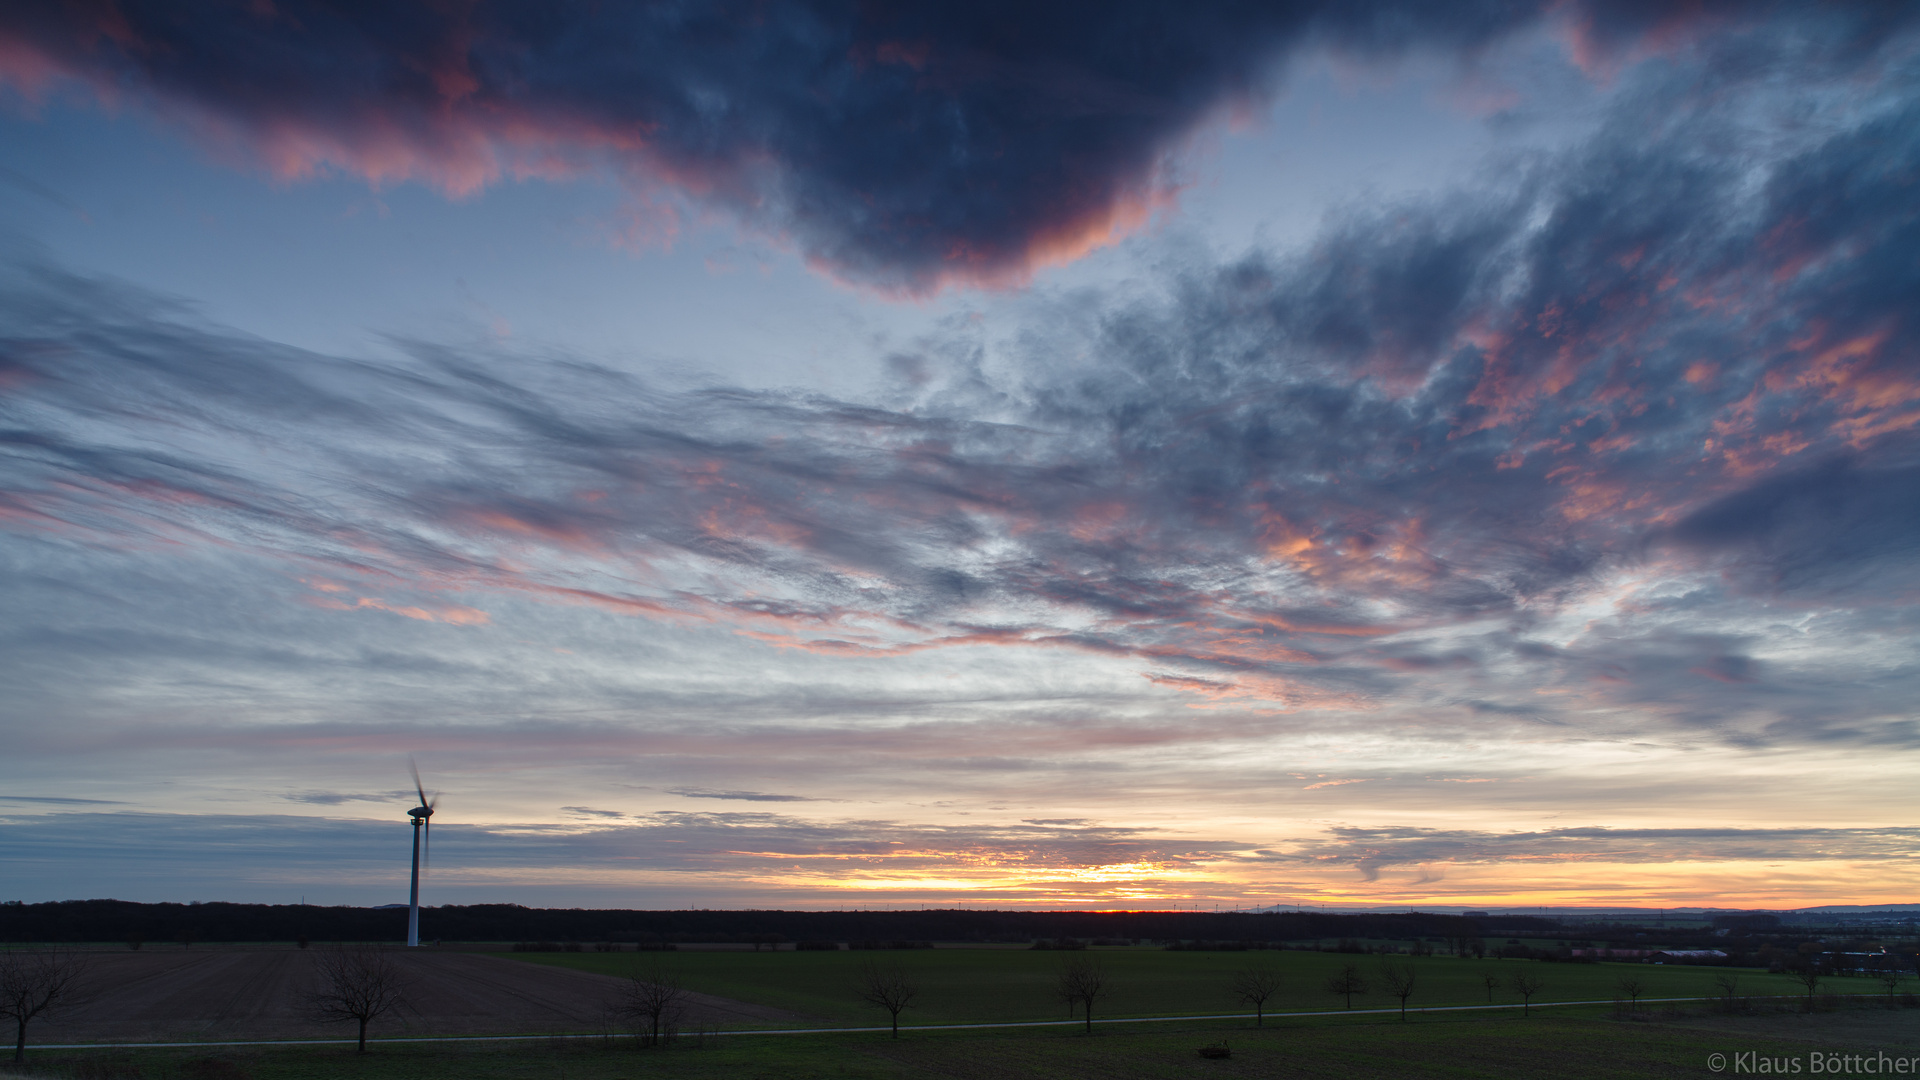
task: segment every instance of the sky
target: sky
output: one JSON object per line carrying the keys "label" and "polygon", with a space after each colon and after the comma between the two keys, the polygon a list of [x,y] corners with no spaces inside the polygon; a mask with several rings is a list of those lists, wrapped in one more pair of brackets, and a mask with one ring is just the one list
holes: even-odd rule
{"label": "sky", "polygon": [[1920,10],[1910,5],[1602,2],[619,5],[26,0],[0,10],[0,838],[6,897],[379,904],[406,899],[412,759],[439,798],[425,902],[652,908],[1780,907],[1911,902],[1920,883],[1920,661]]}

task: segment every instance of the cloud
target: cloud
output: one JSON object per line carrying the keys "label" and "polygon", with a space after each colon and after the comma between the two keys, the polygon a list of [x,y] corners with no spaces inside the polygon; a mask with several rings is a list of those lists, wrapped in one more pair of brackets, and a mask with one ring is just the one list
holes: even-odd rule
{"label": "cloud", "polygon": [[[1812,850],[1794,837],[1356,833],[1315,839],[1309,826],[1129,830],[1120,798],[1258,807],[1261,821],[1364,814],[1363,829],[1436,797],[1499,813],[1542,790],[1487,768],[1524,757],[1595,822],[1619,821],[1627,784],[1658,773],[1660,806],[1750,795],[1735,779],[1699,776],[1658,755],[1787,748],[1808,771],[1796,791],[1845,782],[1920,737],[1915,721],[1910,488],[1916,433],[1912,72],[1792,68],[1738,76],[1654,63],[1619,74],[1611,112],[1568,149],[1507,162],[1475,191],[1348,207],[1306,248],[1170,261],[1148,288],[1034,298],[1031,323],[987,332],[965,318],[900,351],[907,379],[860,399],[723,386],[676,390],[575,357],[413,339],[360,358],[301,351],[209,323],[180,303],[20,255],[0,273],[0,678],[19,761],[85,764],[113,755],[336,764],[272,790],[354,792],[366,762],[424,747],[497,772],[618,768],[622,782],[799,812],[830,796],[889,806],[882,821],[617,813],[623,797],[526,780],[521,822],[549,813],[560,789],[586,812],[512,834],[593,867],[616,904],[643,887],[691,904],[705,873],[742,896],[824,897],[835,884],[1036,902],[1177,897],[1258,845],[1301,846],[1247,891],[1270,897],[1373,867],[1627,859]],[[491,883],[540,880],[543,855],[480,856]],[[1500,776],[1502,784],[1405,784],[1410,759],[1422,775]],[[968,820],[1002,805],[1019,826],[963,828]],[[915,824],[901,804],[933,804],[948,826]],[[1847,833],[1833,850],[1871,852],[1884,836]],[[1291,760],[1332,744],[1355,758]]]}
{"label": "cloud", "polygon": [[[1910,581],[1920,386],[1912,261],[1920,230],[1907,179],[1920,162],[1907,72],[1848,99],[1814,66],[1796,103],[1825,110],[1818,125],[1755,117],[1748,96],[1704,92],[1696,72],[1649,68],[1621,86],[1614,111],[1585,143],[1528,161],[1478,192],[1347,211],[1310,247],[1173,270],[1159,299],[1071,297],[1081,368],[1053,360],[1061,332],[1010,347],[992,377],[960,360],[979,345],[963,325],[921,344],[916,378],[882,402],[727,387],[670,391],[578,359],[539,363],[508,351],[404,340],[383,360],[318,356],[208,325],[170,302],[24,258],[0,285],[0,321],[16,389],[2,402],[0,522],[45,543],[257,557],[301,582],[300,603],[346,620],[396,612],[448,634],[487,635],[499,603],[582,608],[673,624],[722,626],[746,639],[853,662],[973,648],[1062,652],[1134,663],[1160,692],[1210,707],[1321,713],[1440,708],[1442,716],[1562,723],[1621,711],[1757,746],[1802,738],[1901,741],[1899,676],[1841,697],[1855,628],[1835,621],[1816,650],[1756,613],[1773,599],[1850,612],[1888,603]],[[406,659],[475,677],[483,660]],[[1848,162],[1845,200],[1830,199],[1830,161]],[[1164,737],[1151,727],[1113,729],[1115,743]],[[163,635],[120,649],[181,650]]]}
{"label": "cloud", "polygon": [[717,791],[687,788],[669,789],[669,793],[682,797],[759,802],[808,802],[821,800],[805,796],[762,793],[749,791]]}
{"label": "cloud", "polygon": [[409,793],[402,791],[381,793],[350,793],[310,792],[281,794],[281,798],[291,801],[318,805],[335,806],[353,802],[387,803],[405,799]]}
{"label": "cloud", "polygon": [[[800,820],[765,812],[665,813],[567,823],[442,824],[436,828],[433,903],[493,901],[530,881],[560,902],[639,907],[773,903],[791,907],[846,906],[849,888],[877,897],[941,899],[962,896],[1013,906],[1140,906],[1212,882],[1227,895],[1273,900],[1284,882],[1313,892],[1321,880],[1379,880],[1397,867],[1419,867],[1417,884],[1472,878],[1477,867],[1503,865],[1542,875],[1601,864],[1625,866],[1685,865],[1704,875],[1719,867],[1763,861],[1776,879],[1829,870],[1834,863],[1875,865],[1894,874],[1916,839],[1912,828],[1666,829],[1564,828],[1510,833],[1409,827],[1341,827],[1263,847],[1228,838],[1172,837],[1147,829],[1039,824],[930,826],[890,820]],[[9,819],[0,843],[16,890],[35,897],[74,898],[82,888],[125,899],[219,898],[289,902],[304,890],[315,903],[379,903],[405,887],[406,824],[292,816],[61,812]],[[110,867],[96,881],[89,867]]]}
{"label": "cloud", "polygon": [[1275,859],[1351,863],[1371,881],[1389,867],[1439,863],[1456,864],[1560,862],[1653,863],[1737,861],[1774,862],[1839,859],[1854,862],[1877,862],[1906,859],[1917,830],[1903,827],[1838,829],[1822,828],[1627,828],[1579,827],[1505,833],[1408,827],[1334,827],[1327,841],[1267,855]]}
{"label": "cloud", "polygon": [[1749,587],[1765,591],[1818,591],[1839,587],[1909,585],[1920,549],[1920,467],[1862,469],[1844,456],[1812,470],[1774,476],[1708,504],[1676,523],[1668,535],[1673,542],[1692,548],[1731,555]]}
{"label": "cloud", "polygon": [[[570,355],[412,338],[357,357],[303,351],[208,322],[186,304],[14,251],[0,266],[0,677],[16,790],[95,790],[101,761],[127,761],[127,806],[175,805],[156,779],[205,771],[193,798],[355,806],[371,762],[430,752],[498,823],[443,819],[442,885],[476,899],[562,880],[572,903],[845,903],[845,892],[1042,904],[1166,902],[1216,880],[1254,897],[1394,895],[1393,869],[1417,868],[1419,896],[1507,895],[1515,871],[1632,865],[1638,898],[1658,876],[1744,875],[1798,901],[1832,892],[1836,861],[1870,862],[1895,889],[1908,830],[1866,827],[1838,788],[1879,779],[1920,736],[1913,714],[1920,312],[1920,128],[1910,31],[1859,8],[1708,9],[1694,21],[1562,5],[1568,47],[1609,89],[1592,125],[1561,149],[1497,158],[1468,190],[1347,204],[1301,249],[1168,255],[1142,284],[1031,297],[1009,326],[965,315],[890,354],[896,382],[862,396],[663,385]],[[565,35],[515,7],[478,8],[460,38],[441,14],[315,15],[297,48],[279,15],[158,16],[134,4],[104,36],[71,38],[74,15],[9,8],[10,57],[118,92],[293,173],[331,167],[464,192],[502,176],[603,171],[733,212],[849,279],[906,291],[1015,278],[1171,191],[1165,153],[1226,102],[1267,91],[1271,65],[1302,41],[1380,56],[1429,41],[1464,58],[1533,15],[1298,14],[1260,31],[1187,9],[1137,86],[1104,82],[1106,20],[1041,27],[1028,60],[1070,84],[1038,87],[967,34],[1054,15],[934,12],[924,41],[795,7],[737,27],[723,11],[677,31]],[[5,856],[24,890],[201,890],[282,898],[300,881],[396,900],[405,822],[100,813],[32,794],[12,797]],[[1647,829],[1599,825],[1746,804],[1758,784],[1809,807],[1848,806],[1845,828]],[[633,789],[764,805],[705,813],[620,811]],[[1593,827],[1501,829],[1545,800]],[[946,109],[893,140],[875,115]],[[287,782],[223,790],[243,768],[287,770]],[[684,56],[612,70],[668,41]],[[1222,56],[1180,54],[1231,37]]]}
{"label": "cloud", "polygon": [[613,175],[635,191],[634,217],[670,238],[681,205],[715,207],[798,248],[809,261],[843,278],[893,291],[925,292],[949,283],[1009,283],[1127,235],[1178,193],[1181,144],[1211,119],[1272,92],[1287,55],[1312,45],[1371,60],[1423,49],[1468,61],[1500,39],[1547,24],[1559,27],[1576,62],[1604,78],[1630,59],[1677,50],[1705,34],[1733,40],[1747,53],[1786,41],[1858,62],[1912,16],[1888,5],[1694,5],[1679,13],[1635,3],[1425,5],[1397,2],[1272,5],[921,5],[894,7],[706,5],[697,10],[497,2],[453,8],[408,4],[351,10],[301,2],[235,11],[222,4],[125,1],[108,5],[12,4],[0,25],[0,76],[36,98],[76,81],[116,107],[136,102],[286,179],[337,169],[379,185],[418,180],[460,197],[509,179]]}
{"label": "cloud", "polygon": [[[662,812],[617,822],[606,818],[557,826],[535,823],[480,827],[448,822],[436,827],[434,889],[440,898],[499,890],[502,882],[532,876],[569,889],[619,888],[627,904],[645,907],[662,895],[696,895],[724,903],[754,894],[782,896],[809,906],[827,903],[837,881],[859,881],[878,889],[954,889],[963,878],[1005,895],[1032,900],[1096,892],[1117,880],[1146,884],[1190,871],[1223,845],[1153,839],[1150,830],[1016,826],[941,827],[872,820],[803,821],[772,814],[744,812],[699,814]],[[16,887],[41,891],[45,876],[76,852],[115,864],[122,898],[215,894],[228,898],[311,884],[373,897],[399,887],[405,840],[395,824],[271,815],[63,814],[10,819],[0,850],[17,870]]]}

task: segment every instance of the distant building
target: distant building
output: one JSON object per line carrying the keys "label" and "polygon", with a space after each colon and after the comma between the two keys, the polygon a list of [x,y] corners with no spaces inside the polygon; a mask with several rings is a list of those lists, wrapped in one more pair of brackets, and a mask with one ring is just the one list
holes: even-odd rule
{"label": "distant building", "polygon": [[1701,949],[1652,950],[1647,949],[1582,948],[1570,950],[1571,955],[1577,957],[1590,957],[1603,960],[1649,960],[1660,962],[1667,960],[1696,961],[1725,959],[1727,954],[1719,950]]}

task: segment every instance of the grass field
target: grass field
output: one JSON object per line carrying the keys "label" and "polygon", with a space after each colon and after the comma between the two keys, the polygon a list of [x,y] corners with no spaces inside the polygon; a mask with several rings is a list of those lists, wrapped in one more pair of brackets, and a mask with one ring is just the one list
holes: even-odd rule
{"label": "grass field", "polygon": [[[338,1046],[123,1049],[30,1052],[31,1076],[60,1080],[640,1080],[907,1080],[913,1078],[1075,1080],[1209,1077],[1616,1078],[1710,1076],[1710,1055],[1747,1053],[1800,1063],[1800,1075],[1888,1075],[1810,1067],[1813,1052],[1885,1051],[1914,1059],[1909,1075],[1920,1073],[1920,1009],[1857,1007],[1797,1014],[1790,1003],[1762,1003],[1762,1015],[1728,1015],[1698,1001],[1679,1008],[1646,1006],[1631,1020],[1607,1004],[1520,1011],[1419,1012],[1420,1007],[1487,1004],[1482,971],[1502,976],[1495,1004],[1517,1000],[1503,980],[1523,971],[1544,981],[1534,1002],[1613,1000],[1623,976],[1644,982],[1644,998],[1712,996],[1716,969],[1398,957],[1418,973],[1409,1018],[1363,1012],[1271,1018],[1259,1029],[1249,1020],[1186,1019],[1138,1024],[953,1031],[905,1030],[898,1041],[876,1032],[780,1035],[687,1035],[665,1048],[641,1048],[627,1038],[375,1045],[364,1057]],[[1055,974],[1067,959],[1097,959],[1108,969],[1112,990],[1096,1017],[1188,1016],[1244,1010],[1225,988],[1231,973],[1246,966],[1272,966],[1285,980],[1268,1013],[1340,1010],[1342,1002],[1321,985],[1349,962],[1373,977],[1382,957],[1300,952],[1209,953],[1116,947],[1075,952],[951,949],[880,952],[727,952],[515,954],[526,963],[615,974],[667,971],[695,990],[817,1017],[821,1026],[883,1025],[885,1015],[860,1004],[854,986],[862,964],[896,964],[914,973],[922,988],[920,1003],[902,1019],[907,1025],[1066,1020],[1065,1006],[1052,995]],[[1784,978],[1742,969],[1742,996],[1795,995],[1801,987]],[[1396,1007],[1377,986],[1354,1001],[1355,1010]],[[1823,992],[1870,994],[1878,983],[1835,979]],[[1233,1049],[1229,1060],[1201,1059],[1197,1048],[1223,1040]]]}
{"label": "grass field", "polygon": [[[1076,952],[952,949],[890,951],[597,953],[512,954],[518,959],[608,974],[663,971],[697,991],[787,1009],[837,1023],[883,1023],[884,1015],[860,1003],[855,987],[863,964],[899,965],[921,984],[919,999],[901,1018],[907,1025],[1066,1019],[1066,1007],[1054,994],[1055,979],[1066,956],[1096,959],[1107,969],[1111,990],[1095,1007],[1095,1017],[1202,1015],[1251,1011],[1228,990],[1228,979],[1242,968],[1268,966],[1281,973],[1283,987],[1266,1005],[1268,1013],[1343,1009],[1345,1000],[1322,989],[1327,978],[1351,962],[1369,979],[1373,989],[1354,998],[1355,1009],[1398,1007],[1375,974],[1383,957],[1295,951],[1173,952],[1148,948],[1099,948]],[[1489,1003],[1482,972],[1501,978],[1490,997],[1495,1004],[1521,1003],[1506,980],[1523,971],[1544,982],[1533,1003],[1614,999],[1621,978],[1639,979],[1646,998],[1714,996],[1717,969],[1629,964],[1552,964],[1529,961],[1471,961],[1451,957],[1395,958],[1418,973],[1409,1009]],[[1795,995],[1803,989],[1789,978],[1742,969],[1741,995]],[[1822,986],[1823,992],[1871,994],[1879,985],[1864,979],[1845,979]]]}
{"label": "grass field", "polygon": [[[975,1080],[1179,1080],[1205,1078],[1566,1078],[1578,1080],[1711,1076],[1710,1055],[1747,1053],[1802,1062],[1801,1076],[1818,1047],[1856,1053],[1884,1046],[1893,1054],[1916,1054],[1915,1010],[1865,1010],[1804,1017],[1791,1038],[1780,1038],[1777,1017],[1722,1018],[1711,1026],[1683,1017],[1664,1022],[1625,1022],[1590,1008],[1557,1014],[1479,1013],[1419,1017],[1405,1023],[1375,1016],[1283,1020],[1258,1030],[1242,1023],[1194,1021],[1098,1029],[1090,1036],[1058,1028],[908,1034],[896,1041],[881,1035],[711,1037],[662,1049],[638,1049],[631,1042],[557,1041],[503,1048],[482,1046],[380,1046],[364,1056],[331,1048],[201,1051],[119,1051],[32,1055],[33,1076],[62,1080],[664,1080],[906,1080],[925,1077]],[[1202,1059],[1196,1048],[1223,1040],[1233,1049],[1229,1060]],[[1820,1075],[1870,1075],[1822,1068]]]}

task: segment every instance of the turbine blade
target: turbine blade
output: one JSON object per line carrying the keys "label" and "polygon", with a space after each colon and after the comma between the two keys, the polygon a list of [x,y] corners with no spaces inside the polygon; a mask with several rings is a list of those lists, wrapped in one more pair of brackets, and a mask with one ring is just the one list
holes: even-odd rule
{"label": "turbine blade", "polygon": [[427,805],[427,801],[416,764],[410,756],[409,761],[409,765],[416,787],[416,791],[419,797],[420,801],[419,805]]}

